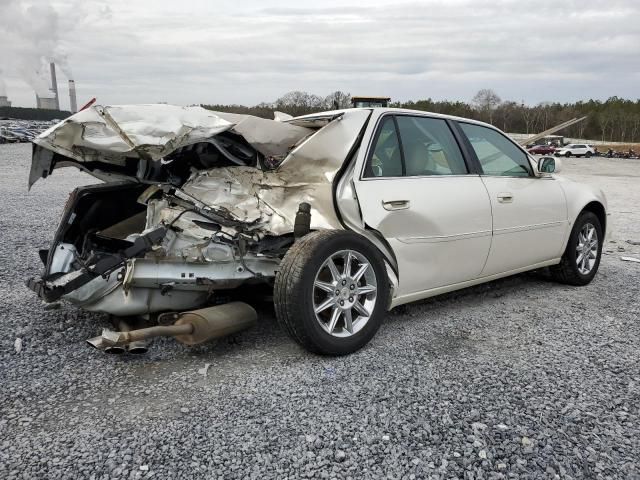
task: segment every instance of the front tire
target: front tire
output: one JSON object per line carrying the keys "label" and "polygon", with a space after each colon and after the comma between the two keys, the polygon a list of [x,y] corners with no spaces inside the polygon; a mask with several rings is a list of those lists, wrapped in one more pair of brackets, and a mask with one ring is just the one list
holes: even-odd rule
{"label": "front tire", "polygon": [[562,283],[578,286],[587,285],[592,281],[597,272],[602,254],[603,236],[602,226],[598,218],[593,212],[583,211],[578,217],[572,229],[566,249],[559,264],[549,268],[554,279]]}
{"label": "front tire", "polygon": [[274,294],[275,311],[279,322],[294,340],[311,352],[327,355],[343,355],[355,352],[369,342],[379,328],[388,306],[389,285],[383,259],[379,251],[365,238],[352,232],[335,230],[324,230],[310,233],[298,241],[288,250],[281,263],[275,279]]}
{"label": "front tire", "polygon": [[566,152],[565,157],[569,158],[572,155],[571,152]]}

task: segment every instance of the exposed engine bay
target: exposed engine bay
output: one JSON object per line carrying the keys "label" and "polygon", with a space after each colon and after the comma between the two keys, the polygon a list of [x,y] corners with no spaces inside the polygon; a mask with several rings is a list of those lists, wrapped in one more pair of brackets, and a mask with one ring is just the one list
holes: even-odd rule
{"label": "exposed engine bay", "polygon": [[210,303],[214,294],[246,285],[270,285],[283,255],[299,235],[318,229],[343,229],[334,198],[336,185],[346,159],[354,152],[370,111],[359,110],[285,122],[210,111],[197,107],[184,108],[165,105],[138,106],[94,107],[76,114],[45,132],[35,140],[30,185],[59,168],[72,165],[106,182],[77,189],[71,194],[50,250],[39,252],[45,268],[41,278],[28,280],[28,285],[46,301],[66,300],[84,309],[120,316],[145,316],[194,308]]}

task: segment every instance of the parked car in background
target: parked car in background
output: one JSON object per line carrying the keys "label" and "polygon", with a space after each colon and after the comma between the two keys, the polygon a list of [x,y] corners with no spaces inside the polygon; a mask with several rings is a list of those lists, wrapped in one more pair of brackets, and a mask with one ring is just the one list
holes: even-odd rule
{"label": "parked car in background", "polygon": [[555,152],[556,148],[552,146],[548,145],[536,145],[528,149],[528,152],[532,154],[543,155],[553,154]]}
{"label": "parked car in background", "polygon": [[570,144],[558,149],[554,153],[555,156],[560,156],[571,157],[571,156],[582,157],[580,156],[590,157],[595,154],[595,150],[592,146],[584,144]]}
{"label": "parked car in background", "polygon": [[255,320],[255,311],[241,302],[220,303],[232,295],[254,302],[261,287],[274,305],[278,320],[294,340],[313,352],[334,355],[350,354],[366,344],[378,330],[387,311],[396,306],[533,269],[549,267],[554,279],[572,285],[587,285],[597,273],[606,229],[606,200],[601,190],[553,175],[561,162],[550,156],[535,159],[500,130],[477,121],[419,111],[385,108],[358,108],[313,114],[280,122],[250,116],[165,105],[93,107],[72,116],[35,139],[29,185],[62,167],[75,166],[104,182],[75,189],[67,203],[50,249],[40,251],[44,272],[26,283],[47,303],[63,299],[83,309],[127,319],[138,317],[160,326],[137,330],[107,331],[90,343],[98,348],[131,346],[131,341],[166,334],[190,345],[239,330]]}

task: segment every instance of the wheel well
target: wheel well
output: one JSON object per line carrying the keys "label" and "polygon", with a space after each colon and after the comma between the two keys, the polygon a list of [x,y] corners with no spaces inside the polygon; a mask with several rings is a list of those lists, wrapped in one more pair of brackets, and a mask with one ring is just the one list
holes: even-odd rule
{"label": "wheel well", "polygon": [[598,218],[600,222],[603,231],[603,235],[607,234],[606,233],[606,213],[603,205],[596,201],[592,201],[584,207],[582,211],[588,211],[594,213]]}

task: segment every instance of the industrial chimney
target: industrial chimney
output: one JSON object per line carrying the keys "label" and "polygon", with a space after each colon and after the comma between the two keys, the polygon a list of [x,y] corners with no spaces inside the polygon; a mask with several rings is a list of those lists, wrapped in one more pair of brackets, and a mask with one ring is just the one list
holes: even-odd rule
{"label": "industrial chimney", "polygon": [[77,111],[77,102],[75,84],[74,80],[69,80],[68,83],[69,88],[70,108],[71,113],[76,113]]}
{"label": "industrial chimney", "polygon": [[52,85],[51,89],[54,95],[55,103],[55,108],[56,110],[60,110],[58,91],[56,75],[55,63],[51,62],[50,65],[51,77],[51,81]]}

